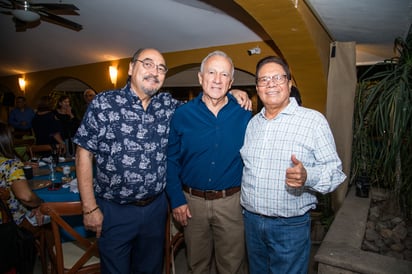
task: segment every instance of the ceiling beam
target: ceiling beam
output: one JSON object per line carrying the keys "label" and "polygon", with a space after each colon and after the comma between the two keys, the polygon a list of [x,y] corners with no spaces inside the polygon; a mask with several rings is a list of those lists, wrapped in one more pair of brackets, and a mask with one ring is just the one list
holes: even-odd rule
{"label": "ceiling beam", "polygon": [[271,0],[256,0],[252,1],[244,0],[234,0],[257,21],[272,39],[290,66],[295,83],[301,92],[304,105],[318,110],[324,113],[326,108],[327,80],[327,65],[328,59],[330,38],[323,28],[316,19],[310,12],[304,1],[280,0],[275,1]]}

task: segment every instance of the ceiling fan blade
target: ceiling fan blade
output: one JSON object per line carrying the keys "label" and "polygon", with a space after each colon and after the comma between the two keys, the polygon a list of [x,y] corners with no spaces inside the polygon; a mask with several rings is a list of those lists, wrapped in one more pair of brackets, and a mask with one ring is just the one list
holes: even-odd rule
{"label": "ceiling fan blade", "polygon": [[41,20],[42,20],[55,24],[60,25],[67,28],[77,31],[79,31],[83,29],[82,25],[79,24],[67,19],[60,16],[58,16],[52,13],[42,9],[38,11],[39,15],[41,16]]}
{"label": "ceiling fan blade", "polygon": [[30,2],[30,6],[39,6],[44,7],[50,10],[80,10],[73,4],[55,3],[34,3]]}
{"label": "ceiling fan blade", "polygon": [[0,1],[0,8],[11,9],[15,8],[14,7],[13,4],[9,1],[2,1],[4,0]]}
{"label": "ceiling fan blade", "polygon": [[64,4],[54,3],[56,4],[50,3],[30,3],[30,8],[36,10],[36,11],[41,10],[46,10],[54,14],[59,15],[79,15],[78,10],[79,10],[75,5],[71,4]]}
{"label": "ceiling fan blade", "polygon": [[8,15],[12,15],[11,11],[0,11],[0,14]]}

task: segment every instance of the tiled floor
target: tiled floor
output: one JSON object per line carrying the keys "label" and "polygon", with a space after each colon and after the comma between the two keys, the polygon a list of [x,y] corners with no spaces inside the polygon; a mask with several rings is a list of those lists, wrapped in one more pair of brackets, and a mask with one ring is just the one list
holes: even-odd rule
{"label": "tiled floor", "polygon": [[[186,274],[187,272],[186,260],[185,255],[185,249],[182,249],[178,251],[178,252],[175,259],[175,274]],[[314,256],[316,253],[319,246],[319,244],[313,244],[312,246],[310,262],[308,274],[313,274],[317,273],[317,264],[314,260]],[[213,274],[216,272],[213,272],[209,274]]]}
{"label": "tiled floor", "polygon": [[[317,264],[314,260],[314,257],[320,245],[325,233],[324,228],[320,223],[319,218],[312,218],[312,229],[311,231],[312,245],[309,268],[308,274],[313,274],[317,273]],[[174,270],[175,268],[174,274],[186,274],[187,272],[186,258],[184,245],[177,253],[175,257],[175,263]],[[34,274],[42,274],[41,264],[39,260],[37,260],[35,268]],[[215,271],[213,271],[209,274],[215,274]]]}
{"label": "tiled floor", "polygon": [[[175,274],[186,274],[187,272],[186,260],[185,253],[185,249],[183,248],[177,252],[175,260]],[[317,265],[314,261],[313,259],[319,246],[319,244],[313,244],[312,247],[311,254],[311,258],[309,270],[308,274],[313,274],[317,273]],[[41,265],[38,259],[35,268],[34,274],[42,274]],[[213,272],[209,274],[215,274],[215,272]]]}

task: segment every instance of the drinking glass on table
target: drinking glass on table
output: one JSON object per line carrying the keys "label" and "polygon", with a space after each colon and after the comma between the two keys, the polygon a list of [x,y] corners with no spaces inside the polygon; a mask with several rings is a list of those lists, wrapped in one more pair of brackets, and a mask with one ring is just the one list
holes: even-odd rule
{"label": "drinking glass on table", "polygon": [[33,177],[33,167],[30,165],[25,165],[23,168],[24,173],[27,180],[31,180]]}
{"label": "drinking glass on table", "polygon": [[49,187],[48,189],[51,190],[56,190],[60,189],[62,184],[61,181],[58,181],[55,171],[56,163],[54,159],[55,158],[51,156],[50,159],[50,165],[49,163],[50,173],[49,178],[52,183]]}
{"label": "drinking glass on table", "polygon": [[39,167],[39,158],[35,157],[34,157],[29,160],[31,161],[26,162],[25,165],[29,165],[32,166],[33,171],[34,173],[38,171]]}
{"label": "drinking glass on table", "polygon": [[55,165],[56,166],[59,162],[60,153],[59,152],[57,148],[55,147],[53,147],[52,154],[51,156],[53,161]]}
{"label": "drinking glass on table", "polygon": [[71,172],[71,167],[67,165],[66,165],[62,167],[63,175],[62,180],[62,184],[69,183],[70,183],[72,179]]}

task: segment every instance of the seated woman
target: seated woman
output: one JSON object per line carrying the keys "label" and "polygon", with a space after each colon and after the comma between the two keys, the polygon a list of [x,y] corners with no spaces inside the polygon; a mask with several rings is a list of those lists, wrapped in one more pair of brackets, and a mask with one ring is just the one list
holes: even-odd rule
{"label": "seated woman", "polygon": [[66,152],[65,144],[61,134],[62,129],[59,121],[56,117],[54,113],[51,108],[51,101],[49,96],[42,96],[39,101],[38,108],[34,118],[33,117],[32,123],[33,131],[35,135],[37,145],[43,145],[48,144],[54,147],[58,147],[60,156],[61,155]]}
{"label": "seated woman", "polygon": [[[47,229],[43,230],[41,226],[45,223],[45,216],[40,212],[39,207],[42,201],[30,188],[24,174],[23,167],[24,165],[13,149],[12,132],[10,127],[4,123],[0,122],[0,197],[5,207],[10,209],[12,219],[7,221],[14,221],[18,226],[22,227],[31,232],[38,242],[37,248],[42,257],[44,248],[39,239],[40,235],[44,235],[50,241],[52,238],[51,230]],[[13,256],[6,251],[11,249],[17,244],[11,241],[7,246],[7,242],[0,245],[2,249],[2,254],[7,254]],[[2,267],[13,267],[18,266],[13,264],[13,258],[1,258],[8,261],[4,261]],[[0,224],[4,223],[7,215],[0,215]],[[27,260],[34,262],[34,257],[30,256]],[[45,267],[43,262],[45,258],[41,257],[42,263],[42,267]],[[34,265],[28,266],[33,268]]]}
{"label": "seated woman", "polygon": [[[42,201],[30,188],[24,174],[23,168],[24,164],[18,157],[13,148],[12,133],[10,127],[4,123],[0,122],[0,187],[4,191],[9,191],[10,195],[7,200],[7,204],[13,216],[15,223],[22,226],[33,232],[37,232],[37,228],[32,225],[28,220],[35,216],[38,225],[43,225],[43,216],[38,209]],[[0,219],[0,223],[2,223],[2,219]]]}

